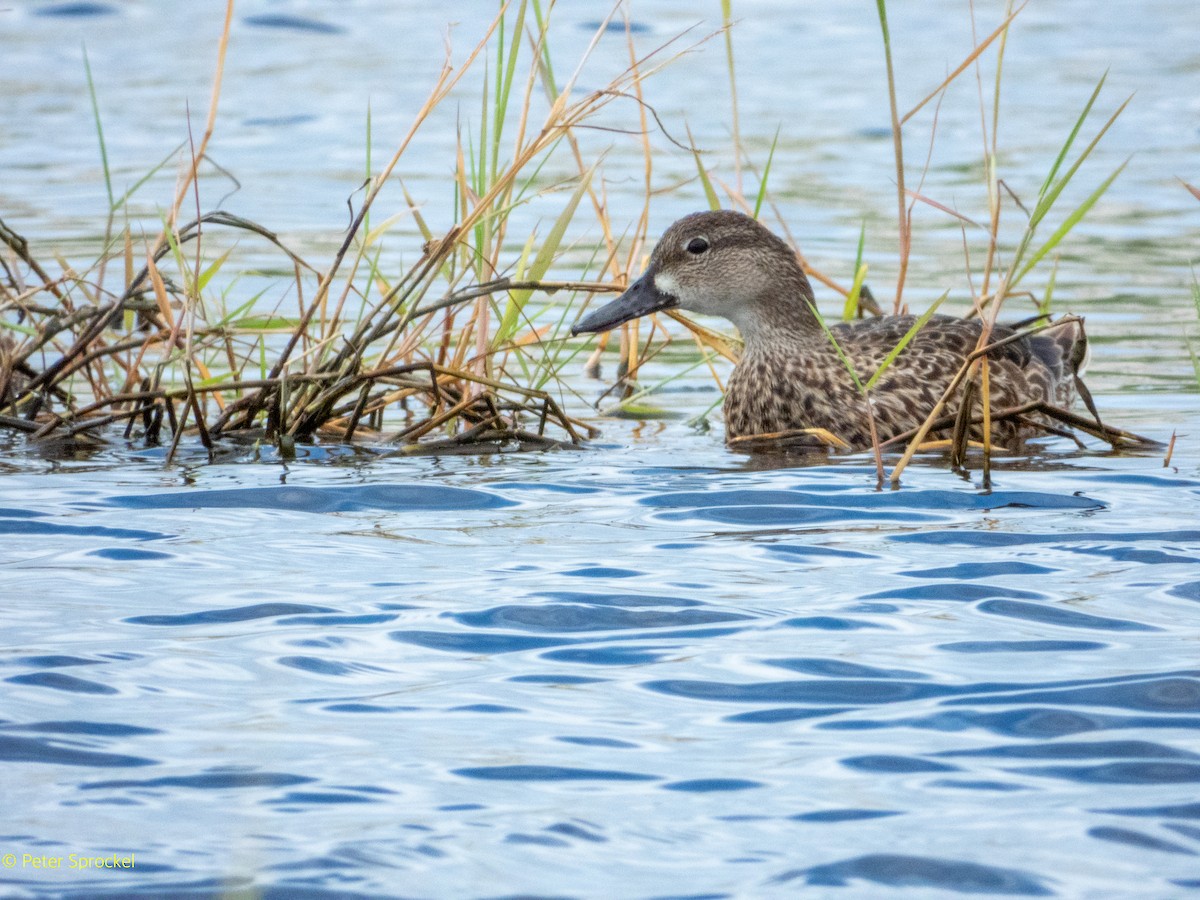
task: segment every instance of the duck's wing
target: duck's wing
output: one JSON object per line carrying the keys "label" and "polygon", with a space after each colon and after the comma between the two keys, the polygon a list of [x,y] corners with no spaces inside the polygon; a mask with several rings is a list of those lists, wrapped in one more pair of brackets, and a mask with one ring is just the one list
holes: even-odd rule
{"label": "duck's wing", "polygon": [[[1017,336],[1032,323],[998,324],[992,330],[990,342],[997,345],[988,354],[993,361],[1007,363],[1018,369],[1046,367],[1055,382],[1072,380],[1072,376],[1083,374],[1087,359],[1087,341],[1081,320],[1073,318],[1050,325],[1035,334]],[[982,326],[980,319],[935,315],[911,338],[906,348],[892,364],[901,368],[934,358],[943,366],[956,368],[976,349]],[[857,369],[868,377],[909,332],[917,321],[916,316],[886,316],[833,325],[831,330],[844,350],[854,360]]]}

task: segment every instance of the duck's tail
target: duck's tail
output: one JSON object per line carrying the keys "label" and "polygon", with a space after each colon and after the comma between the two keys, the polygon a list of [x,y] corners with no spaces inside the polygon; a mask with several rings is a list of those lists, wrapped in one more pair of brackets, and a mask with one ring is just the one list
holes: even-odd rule
{"label": "duck's tail", "polygon": [[1090,359],[1088,342],[1082,318],[1075,316],[1068,316],[1037,333],[1030,341],[1031,350],[1037,359],[1045,365],[1052,375],[1052,381],[1058,405],[1069,406]]}

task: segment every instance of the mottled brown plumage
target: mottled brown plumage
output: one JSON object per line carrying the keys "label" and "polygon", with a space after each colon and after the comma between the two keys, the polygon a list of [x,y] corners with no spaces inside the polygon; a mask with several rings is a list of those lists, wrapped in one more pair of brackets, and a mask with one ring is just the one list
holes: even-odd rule
{"label": "mottled brown plumage", "polygon": [[[619,298],[578,322],[574,332],[600,331],[660,309],[675,308],[725,317],[737,325],[745,344],[744,353],[729,381],[725,401],[726,439],[800,429],[824,428],[858,449],[871,445],[865,402],[814,313],[812,289],[792,249],[754,219],[733,211],[695,213],[677,221],[662,236],[642,277]],[[870,391],[876,427],[881,441],[922,424],[965,360],[976,348],[982,325],[978,319],[931,316]],[[1037,400],[1065,408],[1074,400],[1074,383],[1086,355],[1086,340],[1080,321],[1069,320],[1005,343],[989,352],[991,407],[997,411]],[[885,316],[832,325],[830,329],[864,384],[914,324],[913,316]],[[1004,446],[1017,446],[1032,430],[1012,422],[995,423],[992,437]],[[996,343],[1015,334],[1012,327],[995,326],[990,339]],[[960,398],[956,391],[943,413],[955,415]]]}

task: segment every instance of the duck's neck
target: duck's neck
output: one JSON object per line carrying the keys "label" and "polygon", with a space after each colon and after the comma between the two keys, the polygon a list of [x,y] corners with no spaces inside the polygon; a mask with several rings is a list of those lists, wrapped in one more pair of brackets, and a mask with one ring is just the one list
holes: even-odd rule
{"label": "duck's neck", "polygon": [[803,271],[796,265],[787,269],[774,279],[769,290],[738,306],[730,318],[738,328],[748,351],[785,344],[806,343],[814,339],[824,339],[823,331],[814,311],[812,289]]}

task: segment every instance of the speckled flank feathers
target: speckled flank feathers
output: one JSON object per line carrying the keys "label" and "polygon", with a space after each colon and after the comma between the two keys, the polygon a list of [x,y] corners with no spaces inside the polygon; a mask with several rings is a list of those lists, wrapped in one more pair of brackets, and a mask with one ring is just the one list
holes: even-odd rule
{"label": "speckled flank feathers", "polygon": [[[602,330],[648,312],[672,307],[726,317],[738,327],[746,344],[744,354],[730,379],[725,400],[727,439],[806,428],[823,428],[859,449],[871,444],[865,402],[811,309],[812,291],[792,249],[754,219],[732,211],[694,213],[672,224],[655,248],[647,272],[624,295],[581,321],[576,331]],[[881,441],[922,424],[979,340],[980,320],[934,315],[912,339],[870,391],[875,421]],[[1066,408],[1074,399],[1074,381],[1086,357],[1086,340],[1080,321],[1069,320],[1001,345],[989,353],[989,376],[992,410],[998,411],[1036,400]],[[916,321],[910,316],[887,316],[831,325],[831,331],[865,383]],[[1030,427],[1002,421],[994,426],[993,440],[1012,448],[1030,435]],[[994,343],[1014,334],[1012,327],[996,326],[990,339]],[[957,390],[943,412],[954,415],[959,401]]]}

